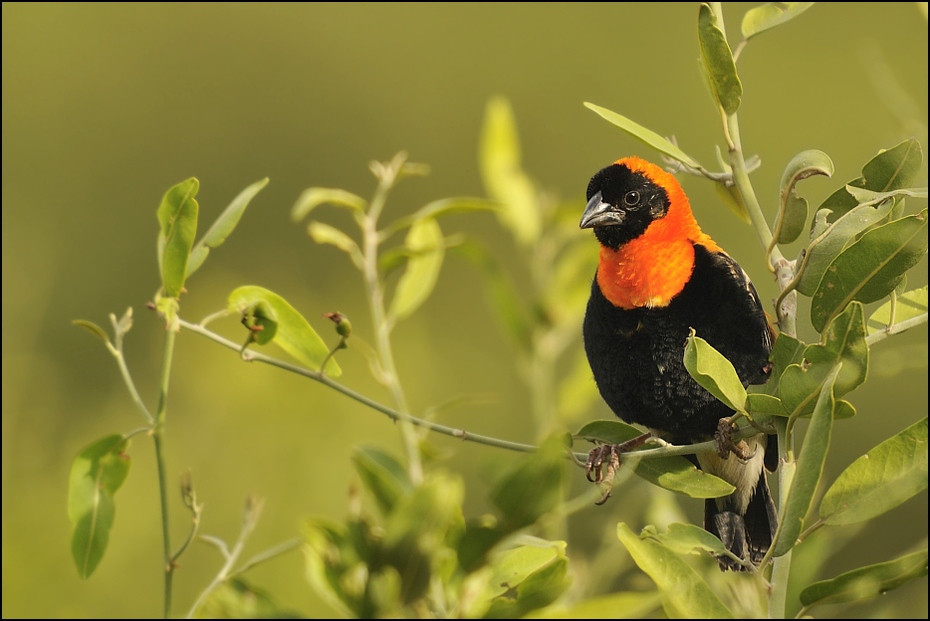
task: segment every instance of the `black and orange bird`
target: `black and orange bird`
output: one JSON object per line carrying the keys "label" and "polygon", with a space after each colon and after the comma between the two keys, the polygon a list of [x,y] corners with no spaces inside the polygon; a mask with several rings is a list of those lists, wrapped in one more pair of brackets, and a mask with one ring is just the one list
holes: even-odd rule
{"label": "black and orange bird", "polygon": [[[587,188],[587,205],[579,225],[583,229],[591,228],[600,244],[600,256],[583,323],[584,348],[599,392],[612,411],[623,421],[647,427],[651,433],[673,444],[690,444],[726,436],[733,411],[699,385],[688,373],[683,362],[684,347],[691,328],[731,362],[744,385],[765,383],[770,373],[769,357],[774,336],[754,287],[742,268],[699,228],[684,191],[673,175],[638,157],[626,157],[594,174]],[[777,517],[763,468],[773,470],[777,462],[776,437],[763,434],[746,439],[733,459],[727,449],[690,456],[702,470],[726,480],[736,488],[732,495],[705,501],[704,526],[739,558],[757,565],[772,543]],[[599,478],[606,455],[633,448],[630,443],[622,447],[600,447],[592,451],[587,468]],[[719,557],[721,569],[746,569],[727,557]]]}

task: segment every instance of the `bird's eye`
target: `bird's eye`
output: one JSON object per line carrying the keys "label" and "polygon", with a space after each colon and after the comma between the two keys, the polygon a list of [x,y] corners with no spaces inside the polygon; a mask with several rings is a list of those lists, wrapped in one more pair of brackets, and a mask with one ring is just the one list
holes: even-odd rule
{"label": "bird's eye", "polygon": [[633,207],[639,204],[641,197],[639,192],[635,191],[629,191],[624,195],[623,200],[626,206]]}

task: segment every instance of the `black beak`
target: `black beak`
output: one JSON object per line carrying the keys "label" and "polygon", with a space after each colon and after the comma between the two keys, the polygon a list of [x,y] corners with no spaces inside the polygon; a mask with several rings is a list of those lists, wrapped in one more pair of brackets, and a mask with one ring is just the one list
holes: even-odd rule
{"label": "black beak", "polygon": [[603,201],[601,192],[597,192],[588,202],[579,225],[583,229],[607,225],[617,225],[622,223],[624,219],[624,212],[616,210],[613,205]]}

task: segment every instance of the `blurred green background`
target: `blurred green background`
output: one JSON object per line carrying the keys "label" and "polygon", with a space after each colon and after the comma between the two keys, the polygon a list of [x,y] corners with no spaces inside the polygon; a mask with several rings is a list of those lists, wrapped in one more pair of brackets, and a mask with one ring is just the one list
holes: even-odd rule
{"label": "blurred green background", "polygon": [[[166,188],[190,176],[199,177],[202,227],[248,184],[270,176],[233,235],[189,282],[181,316],[194,321],[224,306],[228,292],[242,284],[260,284],[286,297],[331,341],[336,340],[320,314],[337,309],[351,317],[359,337],[373,341],[361,280],[340,251],[315,245],[288,216],[295,199],[308,186],[341,187],[368,197],[375,185],[366,165],[402,150],[432,167],[430,176],[403,182],[387,206],[387,216],[404,215],[438,197],[483,195],[476,149],[486,102],[496,94],[510,99],[520,131],[525,169],[545,188],[565,199],[580,200],[593,172],[624,154],[658,157],[581,106],[585,100],[613,109],[664,135],[675,135],[684,150],[707,163],[723,139],[697,61],[696,4],[3,4],[3,200],[2,616],[147,616],[160,614],[162,573],[157,483],[151,443],[140,435],[132,442],[133,470],[117,497],[117,514],[107,554],[92,579],[80,581],[70,555],[66,495],[70,462],[79,449],[105,434],[143,426],[109,353],[69,321],[81,317],[109,327],[107,316],[133,306],[136,321],[125,348],[142,397],[154,407],[163,336],[162,323],[144,307],[157,288],[155,209]],[[400,451],[397,429],[386,418],[320,386],[262,365],[243,365],[235,354],[187,332],[178,339],[168,416],[168,471],[173,480],[189,468],[206,509],[201,532],[234,540],[244,499],[251,492],[266,499],[264,515],[245,557],[295,535],[304,516],[344,516],[352,470],[348,457],[355,444],[372,441]],[[927,148],[927,3],[818,4],[801,17],[752,41],[740,59],[742,144],[764,161],[752,180],[769,214],[783,167],[797,151],[818,147],[836,163],[835,179],[812,178],[801,189],[815,206],[877,152],[913,135]],[[394,333],[399,372],[415,414],[460,395],[481,395],[483,400],[441,413],[439,422],[526,443],[538,440],[509,344],[483,299],[481,276],[463,260],[448,257],[433,297]],[[875,347],[869,382],[850,397],[860,415],[835,427],[826,476],[835,477],[851,460],[927,412],[927,330],[925,326]],[[927,537],[926,491],[846,541],[831,566],[836,571],[896,557]],[[776,294],[754,234],[720,205],[711,186],[695,178],[684,182],[703,228],[744,265],[766,300]],[[583,511],[571,519],[582,579],[595,583],[581,551],[600,547],[629,564],[613,534],[616,520],[640,514],[651,489],[635,482],[604,507]],[[485,510],[485,485],[513,454],[437,436],[432,443],[468,484],[467,515]],[[314,617],[333,613],[304,582],[301,554],[294,552],[248,574],[287,607]],[[479,213],[445,218],[442,229],[482,240],[521,278],[521,253],[491,215]],[[175,580],[175,612],[182,615],[222,563],[214,549],[198,543],[186,554]],[[926,578],[861,609],[832,609],[831,614],[927,617]],[[339,355],[345,384],[386,403],[390,396],[370,378],[364,357],[352,349]],[[749,4],[724,5],[731,42]],[[174,541],[186,534],[186,518],[172,488]],[[569,428],[610,414],[600,402]],[[240,327],[230,318],[216,328],[238,341]],[[329,209],[315,216],[348,227],[345,215]],[[914,288],[927,282],[925,260],[909,279]],[[699,519],[701,502],[681,502],[690,519]],[[572,473],[576,491],[582,489],[583,473]]]}

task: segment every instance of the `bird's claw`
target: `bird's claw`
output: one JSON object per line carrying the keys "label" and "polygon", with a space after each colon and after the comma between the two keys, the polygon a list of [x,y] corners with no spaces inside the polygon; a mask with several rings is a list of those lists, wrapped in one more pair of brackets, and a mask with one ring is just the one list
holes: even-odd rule
{"label": "bird's claw", "polygon": [[722,418],[719,422],[718,427],[714,436],[717,446],[717,453],[720,458],[726,460],[732,452],[740,462],[745,463],[755,455],[755,451],[750,450],[749,446],[744,439],[734,443],[732,435],[739,427],[735,424],[730,422],[730,418]]}
{"label": "bird's claw", "polygon": [[621,445],[613,444],[604,444],[596,447],[590,451],[585,465],[586,477],[591,483],[603,484],[606,490],[601,498],[595,504],[600,505],[604,504],[610,496],[613,478],[620,467],[620,454],[622,450]]}

